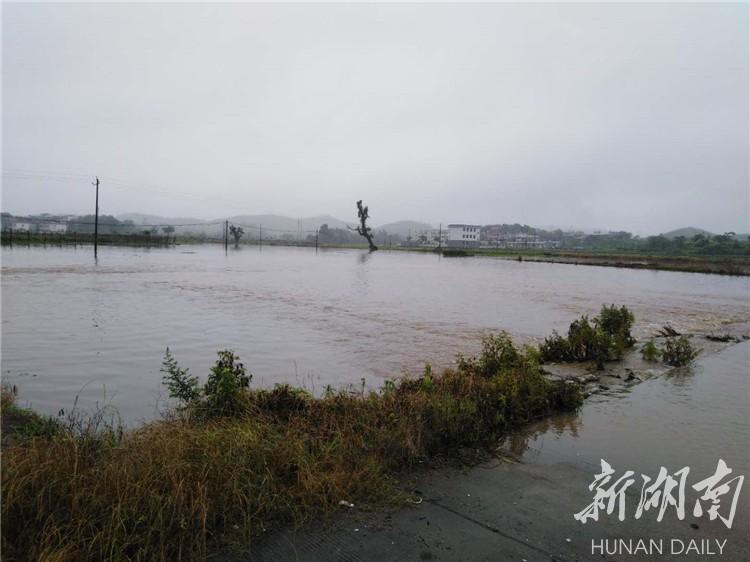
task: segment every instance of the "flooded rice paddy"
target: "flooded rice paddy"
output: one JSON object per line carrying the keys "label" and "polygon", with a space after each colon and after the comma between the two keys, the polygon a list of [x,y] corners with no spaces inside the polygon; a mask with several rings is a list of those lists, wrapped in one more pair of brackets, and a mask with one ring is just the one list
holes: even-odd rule
{"label": "flooded rice paddy", "polygon": [[521,262],[488,258],[442,258],[434,254],[380,251],[373,254],[352,250],[245,246],[225,252],[219,245],[205,245],[155,249],[104,247],[95,264],[91,248],[2,248],[2,379],[19,387],[21,402],[49,414],[72,406],[76,399],[86,408],[103,401],[113,404],[128,424],[155,417],[165,403],[159,368],[167,346],[182,365],[204,378],[219,349],[229,348],[237,352],[254,376],[252,385],[267,386],[282,382],[303,385],[316,392],[349,384],[379,387],[386,378],[420,370],[426,361],[436,366],[448,366],[457,353],[475,353],[483,332],[505,330],[520,340],[540,339],[553,329],[564,330],[577,315],[596,312],[603,303],[623,304],[633,309],[637,317],[636,336],[648,336],[665,322],[688,332],[722,332],[727,326],[750,323],[750,279],[686,273]]}

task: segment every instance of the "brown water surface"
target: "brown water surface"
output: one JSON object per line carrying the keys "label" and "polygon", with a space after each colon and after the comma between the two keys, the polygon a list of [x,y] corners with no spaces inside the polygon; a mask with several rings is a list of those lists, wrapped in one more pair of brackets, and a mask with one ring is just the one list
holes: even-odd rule
{"label": "brown water surface", "polygon": [[101,247],[98,263],[93,261],[91,248],[2,248],[2,379],[20,387],[21,401],[49,414],[72,405],[77,395],[85,408],[102,399],[113,402],[128,423],[153,417],[164,402],[159,369],[167,345],[181,363],[203,378],[219,349],[235,349],[254,376],[253,385],[271,386],[280,382],[303,384],[319,393],[328,385],[360,384],[362,378],[374,388],[386,378],[418,370],[428,361],[438,366],[449,365],[457,352],[475,353],[483,332],[505,329],[519,339],[541,338],[553,329],[563,330],[580,313],[594,314],[604,302],[631,306],[637,317],[636,335],[648,335],[667,321],[686,331],[722,331],[727,324],[750,322],[750,279],[699,274],[521,262],[487,258],[444,258],[431,254],[381,251],[371,254],[360,251],[277,247],[243,247],[225,252],[217,245],[151,249]]}

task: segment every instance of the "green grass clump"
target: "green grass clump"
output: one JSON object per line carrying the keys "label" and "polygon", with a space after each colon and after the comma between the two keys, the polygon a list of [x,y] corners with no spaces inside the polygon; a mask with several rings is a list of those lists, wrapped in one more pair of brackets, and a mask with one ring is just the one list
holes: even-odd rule
{"label": "green grass clump", "polygon": [[567,338],[555,332],[540,345],[539,350],[541,360],[548,362],[567,362],[594,361],[600,369],[604,367],[604,361],[620,359],[626,349],[632,347],[635,341],[631,334],[634,317],[631,311],[624,306],[620,307],[604,305],[598,316],[591,320],[585,315],[570,323]]}
{"label": "green grass clump", "polygon": [[333,515],[342,499],[360,505],[382,505],[400,497],[396,478],[408,470],[441,458],[463,458],[464,453],[493,445],[509,429],[551,413],[578,407],[582,399],[577,386],[546,380],[540,372],[538,352],[532,348],[517,349],[505,334],[485,340],[481,356],[459,361],[458,367],[436,375],[427,367],[421,377],[389,382],[382,391],[330,390],[321,398],[283,384],[271,390],[249,389],[250,377],[232,352],[222,352],[203,387],[168,354],[164,366],[165,383],[181,405],[164,419],[124,432],[94,425],[63,425],[56,433],[13,443],[4,449],[2,468],[2,548],[4,560],[150,560],[203,559],[216,550],[234,544],[246,546],[259,535],[282,524],[301,524],[312,518]]}
{"label": "green grass clump", "polygon": [[0,391],[0,409],[2,422],[3,440],[3,445],[8,445],[11,441],[26,440],[36,437],[53,437],[60,428],[60,423],[56,419],[38,414],[29,409],[19,407],[15,402],[15,388],[3,385]]}

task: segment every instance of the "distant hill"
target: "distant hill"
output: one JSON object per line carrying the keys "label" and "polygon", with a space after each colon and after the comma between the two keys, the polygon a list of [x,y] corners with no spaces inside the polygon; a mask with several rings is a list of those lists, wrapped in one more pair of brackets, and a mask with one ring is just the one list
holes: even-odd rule
{"label": "distant hill", "polygon": [[[188,226],[176,226],[176,234],[193,234],[204,233],[211,236],[220,236],[223,231],[223,221],[227,219],[231,223],[243,226],[248,234],[257,234],[256,228],[262,226],[265,237],[297,236],[298,230],[303,238],[324,224],[328,225],[329,229],[345,229],[356,226],[354,221],[348,222],[329,215],[322,215],[298,218],[270,214],[262,215],[237,215],[226,218],[222,217],[209,220],[186,217],[168,217],[139,213],[126,213],[116,216],[120,220],[132,220],[135,224],[162,225],[190,225]],[[377,234],[385,231],[392,236],[400,236],[404,238],[417,232],[434,228],[431,224],[417,221],[405,220],[382,225],[372,228]]]}
{"label": "distant hill", "polygon": [[146,224],[168,225],[181,224],[193,224],[210,222],[205,220],[192,217],[168,217],[139,213],[126,213],[115,216],[120,221],[130,220],[137,225]]}
{"label": "distant hill", "polygon": [[406,238],[411,234],[415,234],[420,231],[428,230],[434,228],[433,226],[427,223],[407,220],[390,223],[375,227],[373,229],[376,233],[386,231],[389,235],[400,236]]}
{"label": "distant hill", "polygon": [[685,228],[676,229],[662,234],[665,238],[672,239],[681,236],[687,239],[693,238],[696,234],[703,234],[709,236],[714,236],[715,234],[710,232],[703,229],[692,227],[683,227]]}
{"label": "distant hill", "polygon": [[228,221],[251,226],[262,226],[264,230],[271,232],[276,231],[291,234],[295,234],[299,231],[314,231],[324,224],[327,224],[329,228],[341,228],[346,229],[348,225],[354,225],[328,215],[322,215],[311,217],[297,218],[274,215],[239,215],[237,216],[229,217]]}

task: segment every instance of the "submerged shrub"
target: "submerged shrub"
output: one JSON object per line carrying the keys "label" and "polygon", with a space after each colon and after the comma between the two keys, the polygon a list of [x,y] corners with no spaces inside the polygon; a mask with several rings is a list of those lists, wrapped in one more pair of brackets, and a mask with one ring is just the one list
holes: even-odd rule
{"label": "submerged shrub", "polygon": [[688,337],[683,335],[678,337],[671,337],[666,340],[661,352],[662,360],[668,365],[677,367],[687,365],[693,362],[699,353],[699,350],[694,349]]}
{"label": "submerged shrub", "polygon": [[595,361],[601,368],[605,360],[609,359],[609,351],[612,346],[613,341],[610,335],[603,331],[596,321],[590,323],[587,316],[583,316],[578,320],[572,322],[569,328],[568,337],[568,343],[572,360],[577,361]]}
{"label": "submerged shrub", "polygon": [[572,361],[570,350],[567,338],[561,336],[558,332],[553,330],[552,335],[546,338],[539,348],[541,358],[545,361],[557,361],[561,362]]}
{"label": "submerged shrub", "polygon": [[542,361],[572,362],[577,361],[595,361],[599,368],[603,368],[604,362],[608,360],[620,359],[627,348],[632,347],[635,341],[630,332],[635,316],[625,307],[608,306],[604,305],[598,316],[591,320],[585,315],[572,322],[569,327],[567,337],[560,336],[556,331],[539,346],[540,357]]}
{"label": "submerged shrub", "polygon": [[624,306],[618,308],[614,305],[603,305],[597,319],[598,324],[604,332],[620,342],[623,347],[630,347],[636,342],[631,334],[631,331],[635,318],[632,312]]}
{"label": "submerged shrub", "polygon": [[656,361],[660,358],[661,352],[652,339],[650,340],[641,348],[640,352],[644,360],[649,361]]}

